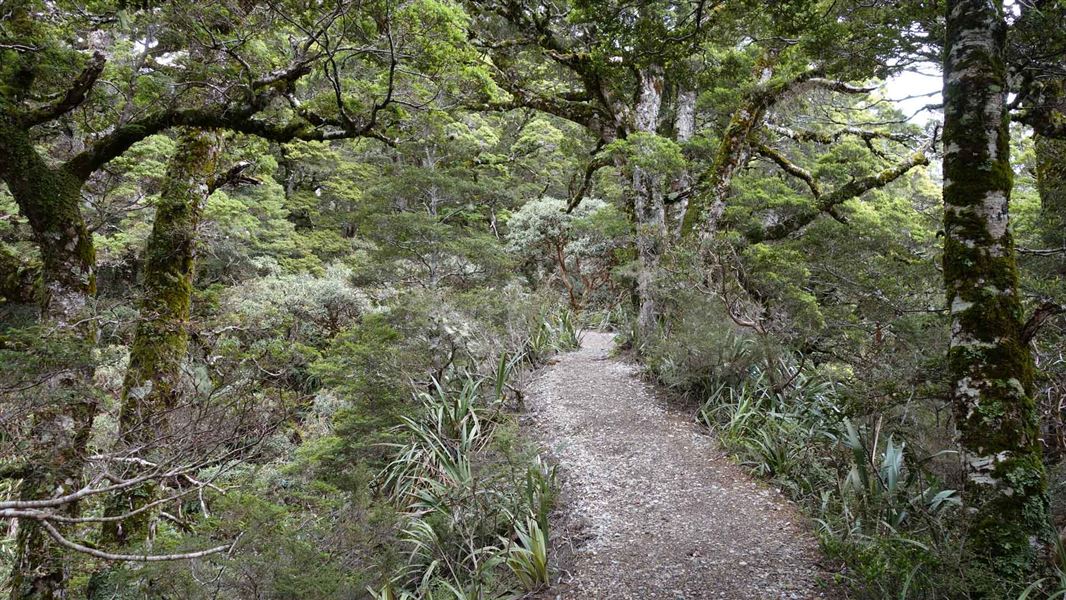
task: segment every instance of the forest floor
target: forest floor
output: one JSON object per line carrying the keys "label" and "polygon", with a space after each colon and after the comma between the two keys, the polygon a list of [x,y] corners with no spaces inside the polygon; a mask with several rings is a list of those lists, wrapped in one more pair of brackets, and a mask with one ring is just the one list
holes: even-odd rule
{"label": "forest floor", "polygon": [[726,456],[713,437],[695,424],[690,413],[669,407],[663,394],[639,378],[638,366],[609,356],[613,335],[585,331],[582,349],[561,356],[533,380],[528,397],[534,431],[560,466],[561,502],[553,532],[558,580],[541,599],[801,599],[841,597],[828,583],[832,578],[821,566],[817,543],[798,512],[778,491],[752,478]]}

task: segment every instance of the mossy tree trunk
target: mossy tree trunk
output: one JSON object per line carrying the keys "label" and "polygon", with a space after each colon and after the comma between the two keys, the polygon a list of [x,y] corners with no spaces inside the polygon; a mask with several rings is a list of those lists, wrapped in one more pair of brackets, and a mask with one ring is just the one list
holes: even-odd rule
{"label": "mossy tree trunk", "polygon": [[[646,339],[654,331],[658,313],[654,287],[654,281],[667,239],[662,179],[662,175],[637,164],[632,166],[632,181],[634,217],[636,229],[636,245],[640,266],[637,278],[638,312],[638,330],[642,339]],[[664,83],[663,68],[657,65],[650,65],[640,71],[640,93],[635,107],[634,128],[639,133],[656,133],[661,108]]]}
{"label": "mossy tree trunk", "polygon": [[780,97],[793,86],[812,75],[814,71],[791,80],[774,81],[773,77],[779,53],[776,49],[769,49],[758,59],[752,74],[757,81],[754,87],[742,98],[740,106],[734,111],[720,141],[711,164],[698,180],[691,198],[686,207],[681,225],[681,237],[688,237],[692,235],[707,236],[715,234],[725,210],[734,175],[746,165],[751,156],[751,139],[756,130],[762,123],[768,109],[774,105]]}
{"label": "mossy tree trunk", "polygon": [[750,136],[764,115],[766,107],[762,97],[754,97],[734,112],[718,146],[714,159],[707,173],[699,182],[686,208],[681,227],[682,236],[688,236],[694,233],[709,234],[715,232],[726,207],[728,195],[734,175],[745,165],[750,157]]}
{"label": "mossy tree trunk", "polygon": [[[215,174],[220,138],[215,131],[187,129],[182,131],[174,154],[169,162],[160,196],[156,204],[152,231],[147,241],[143,263],[143,290],[139,305],[139,316],[120,399],[119,437],[114,450],[121,459],[131,459],[125,477],[138,476],[138,460],[158,463],[157,450],[172,443],[168,415],[180,403],[182,392],[182,366],[187,355],[189,338],[188,323],[192,297],[196,235],[205,202],[210,192],[210,182]],[[158,490],[153,481],[109,497],[104,516],[115,520],[104,521],[100,542],[106,547],[118,547],[145,541],[149,538],[154,511],[144,508],[157,499]],[[90,599],[113,597],[112,569],[104,568],[91,575],[88,592]]]}
{"label": "mossy tree trunk", "polygon": [[[92,315],[92,300],[95,293],[95,252],[92,239],[79,210],[83,180],[66,169],[50,167],[38,153],[23,129],[0,122],[0,175],[29,223],[41,254],[41,302],[42,321],[67,342],[84,349],[71,355],[88,356],[95,339],[95,325]],[[33,442],[26,455],[19,491],[21,500],[38,500],[68,493],[80,487],[86,458],[86,447],[97,406],[91,387],[92,367],[86,361],[59,371],[46,382],[46,398],[35,404],[31,414],[29,438]],[[36,522],[23,520],[19,524],[10,584],[11,598],[18,600],[64,598],[67,575],[63,552]],[[76,502],[64,506],[65,516],[76,516],[78,511]]]}
{"label": "mossy tree trunk", "polygon": [[1045,470],[1042,464],[1036,404],[1031,393],[1033,367],[1030,351],[1021,336],[1023,321],[1008,213],[1012,183],[1006,103],[1005,24],[999,5],[985,0],[951,0],[948,4],[944,75],[944,277],[951,319],[951,337],[948,355],[952,397],[962,455],[967,474],[966,501],[973,518],[967,546],[981,565],[982,581],[975,581],[977,597],[1007,597],[1008,590],[997,587],[1025,581],[1043,552],[1048,523]]}
{"label": "mossy tree trunk", "polygon": [[[177,405],[182,392],[182,366],[188,350],[188,323],[193,287],[194,253],[197,229],[209,190],[209,183],[215,171],[219,140],[217,133],[207,130],[186,129],[182,133],[174,155],[170,161],[156,209],[152,231],[147,241],[143,264],[143,291],[138,322],[130,354],[130,362],[123,382],[117,451],[121,454],[152,461],[152,451],[167,444],[167,413]],[[126,519],[104,523],[102,540],[104,544],[119,545],[145,538],[151,516],[149,510]],[[107,510],[108,516],[119,516],[139,509],[154,498],[150,485],[114,496]]]}
{"label": "mossy tree trunk", "polygon": [[1041,203],[1041,229],[1044,243],[1051,248],[1066,248],[1066,140],[1054,139],[1036,135],[1035,140],[1036,174],[1037,186]]}

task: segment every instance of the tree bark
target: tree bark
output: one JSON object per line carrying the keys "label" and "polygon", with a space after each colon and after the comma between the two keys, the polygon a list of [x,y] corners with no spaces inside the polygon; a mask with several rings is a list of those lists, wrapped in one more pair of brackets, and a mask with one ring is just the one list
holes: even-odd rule
{"label": "tree bark", "polygon": [[[151,451],[167,443],[166,414],[176,406],[181,394],[182,365],[188,350],[188,323],[193,286],[194,249],[197,229],[216,164],[220,137],[211,130],[186,129],[182,132],[174,155],[170,161],[156,209],[152,231],[147,241],[143,271],[143,295],[140,302],[140,313],[121,394],[118,453],[151,460]],[[152,513],[144,511],[131,518],[104,523],[102,540],[104,544],[120,546],[146,536]],[[153,499],[153,491],[147,486],[114,496],[108,507],[106,516],[117,516],[140,508]]]}
{"label": "tree bark", "polygon": [[1006,26],[998,5],[984,0],[951,0],[948,4],[944,75],[945,124],[944,129],[944,278],[951,318],[951,335],[948,358],[951,392],[963,462],[967,472],[966,501],[973,515],[967,548],[984,566],[983,582],[975,582],[975,597],[1008,597],[1011,586],[1026,580],[1045,548],[1048,525],[1046,478],[1041,458],[1037,409],[1031,390],[1034,369],[1028,345],[1021,339],[1023,321],[1008,213],[1013,174],[1010,163],[1004,51]]}
{"label": "tree bark", "polygon": [[[690,141],[695,132],[695,111],[697,96],[696,91],[692,89],[681,89],[678,93],[676,104],[676,111],[674,127],[675,140],[678,144],[683,145]],[[672,237],[676,239],[680,238],[683,220],[688,204],[687,194],[686,196],[670,205],[670,226]],[[692,184],[691,172],[686,168],[675,181],[672,187],[674,192],[678,194],[684,194]]]}
{"label": "tree bark", "polygon": [[1036,134],[1035,140],[1036,174],[1037,187],[1041,203],[1041,226],[1043,243],[1050,248],[1066,248],[1066,140],[1047,138]]}
{"label": "tree bark", "polygon": [[[210,182],[215,173],[220,140],[216,131],[185,129],[181,134],[175,153],[170,160],[144,255],[143,282],[139,319],[130,353],[130,361],[123,383],[120,404],[119,435],[114,452],[123,458],[135,458],[159,463],[154,451],[169,444],[168,413],[177,406],[182,394],[182,366],[187,354],[189,338],[188,325],[192,297],[196,234],[205,202],[211,191]],[[158,491],[154,481],[141,485],[108,498],[104,516],[114,518],[137,511],[142,511],[122,519],[104,522],[101,534],[101,545],[116,548],[148,539],[154,511],[142,509],[157,498]],[[109,579],[112,571],[105,567],[92,575],[89,586],[89,598],[108,598],[115,592]],[[130,461],[127,477],[138,476],[136,463]]]}
{"label": "tree bark", "polygon": [[[637,280],[638,307],[638,333],[645,340],[654,330],[658,313],[654,287],[654,281],[666,241],[665,207],[663,201],[662,176],[637,164],[632,166],[632,182],[636,243],[640,267]],[[636,132],[655,134],[662,102],[663,84],[663,69],[657,65],[652,65],[640,71],[640,93],[635,107],[634,124]]]}
{"label": "tree bark", "polygon": [[749,139],[754,128],[760,123],[765,111],[765,106],[758,102],[747,102],[732,115],[707,174],[699,183],[686,208],[681,228],[682,235],[687,236],[693,233],[708,234],[715,232],[726,207],[729,190],[735,173],[747,163],[751,153]]}
{"label": "tree bark", "polygon": [[[50,168],[38,153],[24,129],[0,122],[0,174],[30,225],[42,259],[41,318],[60,339],[85,350],[74,354],[87,356],[95,340],[95,325],[92,315],[92,299],[95,294],[95,249],[79,208],[82,180],[63,168]],[[91,385],[92,369],[86,362],[60,371],[47,381],[45,397],[31,411],[29,467],[19,486],[19,499],[36,500],[71,492],[80,485],[85,464],[85,450],[97,408]],[[10,583],[10,598],[18,600],[65,598],[66,564],[62,551],[36,522],[24,520],[19,524]],[[76,516],[79,509],[75,502],[64,507],[65,516]]]}

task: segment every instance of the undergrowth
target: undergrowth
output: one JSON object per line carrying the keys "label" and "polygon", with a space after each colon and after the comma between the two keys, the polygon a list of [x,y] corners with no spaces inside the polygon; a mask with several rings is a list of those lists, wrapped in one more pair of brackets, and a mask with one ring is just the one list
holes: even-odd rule
{"label": "undergrowth", "polygon": [[482,376],[462,372],[433,382],[430,390],[417,393],[421,408],[415,416],[404,416],[397,432],[405,442],[393,444],[393,458],[379,476],[379,485],[402,516],[400,539],[407,550],[406,565],[383,586],[370,592],[378,600],[408,599],[489,600],[518,597],[540,590],[549,583],[549,516],[555,497],[555,468],[547,465],[517,434],[514,414],[519,393],[510,383],[522,370],[537,366],[553,353],[580,346],[578,322],[572,313],[565,311],[543,314],[532,329],[520,355],[501,355],[492,373]]}
{"label": "undergrowth", "polygon": [[[987,597],[1062,598],[1065,594],[1063,570],[1023,589],[1024,583],[987,580],[987,575],[971,568],[963,550],[966,517],[950,466],[954,461],[954,450],[928,450],[933,418],[910,405],[865,407],[854,399],[848,374],[826,365],[813,365],[762,338],[723,325],[714,331],[677,331],[645,345],[643,361],[656,378],[676,392],[700,399],[697,419],[711,429],[734,459],[754,474],[771,480],[810,515],[824,551],[836,566],[835,579],[857,598],[921,599]],[[974,590],[998,590],[990,597]]]}

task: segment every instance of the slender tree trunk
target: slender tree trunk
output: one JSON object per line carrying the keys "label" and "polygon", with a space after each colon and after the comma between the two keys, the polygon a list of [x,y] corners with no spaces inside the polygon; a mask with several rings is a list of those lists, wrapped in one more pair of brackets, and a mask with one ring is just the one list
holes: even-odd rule
{"label": "slender tree trunk", "polygon": [[983,0],[951,0],[948,5],[944,74],[945,125],[944,130],[944,277],[951,318],[951,337],[948,355],[952,397],[963,461],[967,472],[967,503],[974,515],[967,547],[983,565],[985,581],[974,584],[979,597],[1008,597],[1010,591],[996,588],[1024,582],[1043,552],[1048,527],[1045,471],[1042,464],[1036,405],[1031,393],[1033,366],[1029,348],[1021,339],[1022,313],[1008,212],[1012,184],[1004,59],[1005,25],[999,4]]}
{"label": "slender tree trunk", "polygon": [[[188,351],[188,323],[192,296],[196,233],[215,170],[220,139],[216,132],[206,130],[185,129],[181,134],[175,153],[169,163],[144,256],[143,285],[139,319],[130,353],[130,361],[123,384],[120,405],[119,436],[115,451],[119,456],[158,462],[154,451],[169,444],[168,413],[178,404],[182,391],[182,366]],[[103,546],[118,547],[148,539],[154,512],[150,510],[143,510],[131,516],[103,523],[101,539]],[[158,491],[154,484],[147,483],[109,498],[104,516],[116,518],[141,509],[156,499]],[[90,578],[88,596],[93,600],[113,597],[112,569],[102,568]],[[126,476],[137,476],[137,464],[131,462]]]}
{"label": "slender tree trunk", "polygon": [[[678,93],[675,120],[675,141],[679,144],[683,145],[691,140],[695,130],[695,108],[697,95],[694,89],[681,89]],[[670,204],[670,225],[671,234],[674,239],[680,238],[682,225],[688,202],[687,198]],[[692,184],[692,177],[689,170],[685,169],[671,186],[674,192],[678,194],[684,193]]]}
{"label": "slender tree trunk", "polygon": [[[637,292],[639,301],[638,318],[638,333],[645,340],[654,330],[658,313],[654,287],[654,281],[666,240],[665,210],[662,189],[662,176],[637,164],[632,166],[632,186],[634,198],[634,217],[636,228],[636,243],[640,265],[637,283]],[[663,69],[657,65],[651,65],[640,72],[641,87],[635,113],[635,128],[637,132],[655,134],[662,102],[663,84]]]}
{"label": "slender tree trunk", "polygon": [[1050,248],[1066,248],[1066,140],[1054,139],[1036,135],[1035,140],[1036,172],[1037,188],[1040,196],[1042,217],[1041,222],[1043,242]]}
{"label": "slender tree trunk", "polygon": [[[49,167],[38,153],[24,130],[6,123],[0,123],[0,174],[30,225],[41,253],[42,267],[41,311],[43,323],[64,342],[83,348],[73,355],[88,356],[95,339],[95,326],[92,316],[92,299],[95,293],[95,250],[79,209],[82,180],[66,171]],[[80,486],[85,462],[85,451],[97,406],[91,384],[92,368],[87,361],[63,370],[47,381],[45,398],[36,404],[31,413],[30,446],[19,491],[20,500],[37,500],[68,493]],[[10,587],[12,600],[64,598],[67,576],[65,554],[36,522],[21,521],[18,528]],[[77,516],[78,504],[72,503],[63,508],[67,516]]]}
{"label": "slender tree trunk", "polygon": [[[209,180],[215,171],[219,139],[217,133],[207,130],[186,129],[182,132],[176,151],[170,161],[144,256],[143,285],[139,319],[130,353],[130,361],[122,387],[118,451],[150,460],[153,450],[167,444],[167,412],[175,407],[181,394],[182,365],[188,350],[188,323],[193,286],[193,272],[196,231],[209,190]],[[120,545],[146,537],[151,514],[146,511],[131,518],[104,524],[103,543]],[[149,486],[116,496],[106,512],[114,516],[138,509],[153,499]]]}

